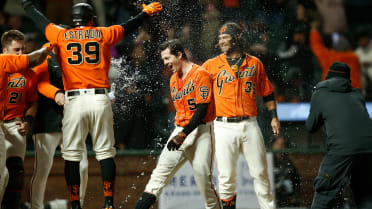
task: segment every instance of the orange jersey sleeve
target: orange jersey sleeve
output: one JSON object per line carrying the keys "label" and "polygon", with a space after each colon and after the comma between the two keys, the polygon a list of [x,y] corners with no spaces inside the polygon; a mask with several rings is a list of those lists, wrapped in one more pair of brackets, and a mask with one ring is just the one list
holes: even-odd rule
{"label": "orange jersey sleeve", "polygon": [[216,108],[216,115],[223,117],[246,116],[257,116],[256,97],[257,95],[262,96],[267,96],[273,92],[273,89],[268,79],[263,65],[259,59],[253,56],[247,54],[237,74],[232,70],[224,54],[222,54],[214,58],[207,60],[203,65],[211,75],[213,79],[213,89]]}
{"label": "orange jersey sleeve", "polygon": [[33,71],[29,70],[22,74],[18,73],[9,74],[8,91],[6,102],[6,108],[4,120],[8,120],[19,117],[24,117],[25,112],[29,104],[38,100],[38,97],[36,89],[36,85],[37,77]]}
{"label": "orange jersey sleeve", "polygon": [[28,64],[29,58],[28,60],[28,55],[19,55],[5,54],[1,54],[0,57],[0,66],[2,70],[8,73],[22,72],[26,70],[28,68]]}
{"label": "orange jersey sleeve", "polygon": [[59,62],[62,69],[64,86],[66,90],[88,88],[109,88],[108,72],[110,67],[111,55],[111,48],[124,38],[124,29],[121,25],[116,25],[108,27],[78,27],[67,29],[57,26],[51,23],[46,27],[45,32],[47,38],[52,44],[56,44],[58,49],[57,53],[59,58]]}
{"label": "orange jersey sleeve", "polygon": [[60,89],[51,84],[50,83],[49,76],[47,59],[49,59],[49,56],[42,64],[33,68],[37,76],[37,91],[46,97],[52,99],[54,99],[55,95],[57,91],[60,91]]}
{"label": "orange jersey sleeve", "polygon": [[188,124],[193,115],[196,110],[196,105],[203,103],[210,103],[206,115],[203,119],[204,122],[208,122],[214,120],[215,116],[215,109],[212,91],[212,80],[210,76],[206,70],[195,64],[194,64],[192,68],[184,80],[182,80],[175,72],[172,76],[170,82],[170,87],[171,97],[174,104],[176,110],[175,123],[176,125],[184,127]]}

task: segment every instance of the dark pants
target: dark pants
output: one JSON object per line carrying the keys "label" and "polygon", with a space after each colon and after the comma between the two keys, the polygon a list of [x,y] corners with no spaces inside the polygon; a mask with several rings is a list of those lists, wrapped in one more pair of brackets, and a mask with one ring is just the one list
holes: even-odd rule
{"label": "dark pants", "polygon": [[315,180],[314,185],[315,192],[312,204],[311,209],[328,209],[337,208],[337,197],[347,181],[345,180],[350,178],[350,184],[355,202],[358,208],[372,208],[372,154],[362,154],[350,156],[343,156],[327,154],[323,160],[318,175]]}

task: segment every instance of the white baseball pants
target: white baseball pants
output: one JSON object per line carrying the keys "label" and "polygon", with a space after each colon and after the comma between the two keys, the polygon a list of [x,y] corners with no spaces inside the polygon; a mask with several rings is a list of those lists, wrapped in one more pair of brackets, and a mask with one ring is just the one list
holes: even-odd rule
{"label": "white baseball pants", "polygon": [[116,152],[114,145],[113,114],[110,101],[107,94],[95,94],[95,89],[77,89],[73,91],[79,91],[81,95],[73,96],[68,96],[68,91],[66,94],[64,109],[64,116],[62,121],[63,127],[62,126],[63,140],[63,159],[71,161],[81,161],[83,153],[85,149],[85,141],[89,132],[91,134],[94,152],[98,161],[109,158],[113,158],[115,156]]}
{"label": "white baseball pants", "polygon": [[1,157],[2,164],[4,163],[5,168],[3,170],[1,174],[2,175],[0,181],[0,204],[1,202],[7,186],[8,185],[9,175],[8,170],[6,167],[6,160],[10,157],[18,157],[22,159],[22,161],[24,160],[26,149],[26,136],[22,136],[18,131],[17,128],[18,130],[19,125],[15,124],[22,120],[20,118],[16,118],[10,122],[4,123],[6,122],[3,123],[2,128],[3,133],[2,134],[4,145],[4,152],[0,151],[2,152]]}
{"label": "white baseball pants", "polygon": [[[176,151],[169,151],[165,145],[159,157],[157,165],[153,171],[150,179],[145,189],[145,192],[151,193],[158,197],[165,186],[169,184],[170,181],[179,168],[187,161],[191,163],[194,173],[195,180],[201,194],[205,201],[205,209],[221,209],[222,207],[212,181],[213,161],[214,148],[213,147],[214,142],[213,127],[212,123],[206,123],[208,124],[201,125],[187,136],[183,145]],[[169,140],[184,129],[181,127],[176,127],[170,136]]]}
{"label": "white baseball pants", "polygon": [[[53,164],[54,156],[56,148],[61,144],[62,140],[62,132],[56,132],[54,133],[39,133],[34,135],[35,154],[34,169],[33,175],[31,179],[30,186],[30,193],[31,209],[44,209],[44,198],[47,181],[49,174]],[[80,197],[81,205],[83,206],[87,185],[88,179],[88,164],[87,153],[86,148],[80,162]]]}
{"label": "white baseball pants", "polygon": [[250,119],[239,122],[226,122],[214,121],[215,127],[216,143],[216,160],[219,173],[218,178],[219,186],[218,184],[220,199],[229,199],[236,195],[236,179],[237,161],[240,154],[241,153],[247,162],[250,174],[253,177],[254,187],[258,200],[261,209],[275,209],[275,204],[270,187],[270,183],[267,170],[266,151],[262,134],[259,126],[255,117],[251,117]]}
{"label": "white baseball pants", "polygon": [[6,157],[5,140],[5,136],[3,130],[3,123],[4,122],[0,121],[0,206],[2,201],[2,200],[5,190],[6,189],[9,177],[9,175],[8,171],[6,167]]}
{"label": "white baseball pants", "polygon": [[20,157],[23,161],[25,156],[26,150],[26,136],[21,135],[18,131],[19,125],[16,124],[21,121],[21,118],[17,118],[9,122],[4,122],[5,145],[6,152],[7,154],[7,158],[12,157]]}

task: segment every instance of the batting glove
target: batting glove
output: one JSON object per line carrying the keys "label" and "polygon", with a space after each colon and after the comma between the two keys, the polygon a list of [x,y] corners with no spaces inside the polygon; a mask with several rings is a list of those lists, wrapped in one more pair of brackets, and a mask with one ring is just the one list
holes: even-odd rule
{"label": "batting glove", "polygon": [[23,0],[21,1],[23,8],[29,7],[27,6],[33,5],[33,4],[32,0]]}
{"label": "batting glove", "polygon": [[145,4],[142,4],[143,8],[142,12],[144,12],[148,14],[150,16],[159,12],[162,11],[162,7],[161,3],[157,2],[154,2],[147,5]]}
{"label": "batting glove", "polygon": [[178,150],[179,148],[183,143],[186,137],[186,134],[181,131],[182,132],[180,132],[169,141],[167,145],[168,150],[171,151]]}

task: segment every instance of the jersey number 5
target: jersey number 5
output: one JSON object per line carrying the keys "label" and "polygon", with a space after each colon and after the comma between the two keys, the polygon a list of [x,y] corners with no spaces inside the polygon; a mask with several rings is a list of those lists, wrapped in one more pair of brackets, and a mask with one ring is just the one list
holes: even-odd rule
{"label": "jersey number 5", "polygon": [[66,45],[66,51],[72,51],[72,57],[67,57],[67,62],[71,65],[78,65],[82,63],[84,59],[84,61],[89,64],[95,64],[99,63],[100,59],[100,44],[97,42],[86,42],[83,47],[80,42],[71,42]]}
{"label": "jersey number 5", "polygon": [[196,105],[194,97],[193,99],[188,99],[187,101],[189,110],[192,111],[196,109]]}

